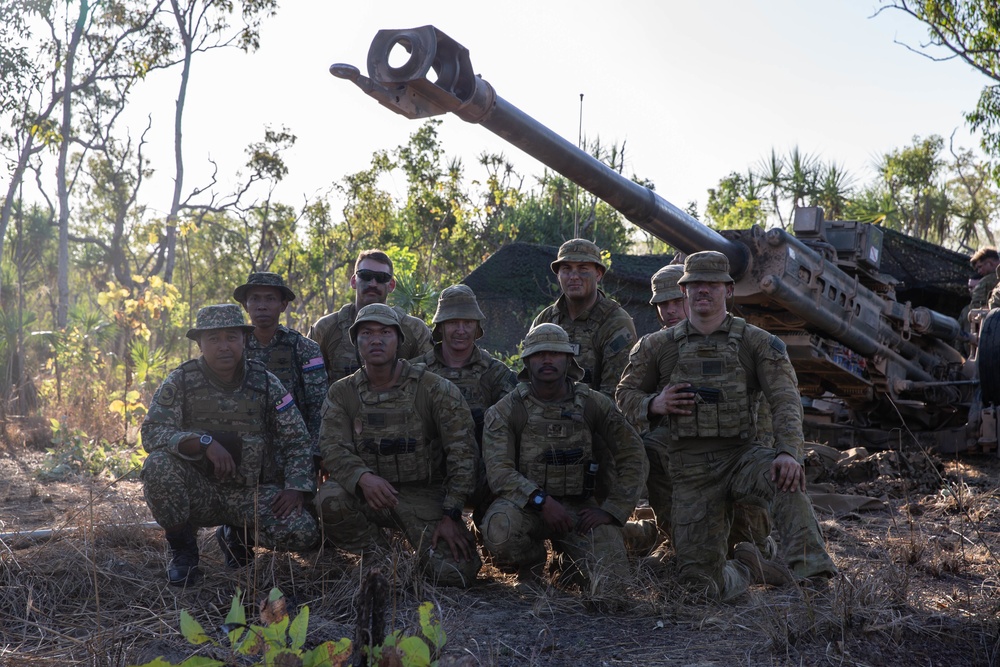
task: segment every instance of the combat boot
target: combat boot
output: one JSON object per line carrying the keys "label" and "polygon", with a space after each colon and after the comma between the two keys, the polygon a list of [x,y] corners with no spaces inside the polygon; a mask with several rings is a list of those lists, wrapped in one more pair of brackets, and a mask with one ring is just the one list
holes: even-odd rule
{"label": "combat boot", "polygon": [[226,566],[235,569],[244,567],[254,561],[254,551],[243,528],[236,527],[229,525],[221,525],[216,530],[216,538],[225,559]]}
{"label": "combat boot", "polygon": [[734,560],[743,565],[749,572],[753,584],[764,584],[779,587],[787,585],[793,582],[791,574],[782,566],[769,560],[764,559],[756,546],[749,542],[741,542],[734,548]]}
{"label": "combat boot", "polygon": [[167,568],[168,584],[175,586],[185,586],[194,584],[201,576],[202,572],[198,566],[199,558],[196,529],[187,524],[180,530],[166,534],[166,539],[171,550],[172,557]]}

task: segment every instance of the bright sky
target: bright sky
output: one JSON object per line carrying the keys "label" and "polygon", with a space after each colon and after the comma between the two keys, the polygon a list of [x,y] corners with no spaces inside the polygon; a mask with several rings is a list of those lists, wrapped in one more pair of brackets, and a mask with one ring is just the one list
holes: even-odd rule
{"label": "bright sky", "polygon": [[[742,171],[775,148],[782,154],[794,146],[837,163],[863,178],[877,155],[909,144],[914,135],[955,134],[957,147],[975,147],[961,115],[974,107],[986,79],[961,62],[935,63],[893,42],[919,43],[926,36],[922,26],[895,10],[873,18],[876,0],[752,0],[600,2],[593,0],[485,3],[466,1],[286,2],[264,29],[261,49],[253,55],[215,53],[196,60],[185,124],[188,185],[193,185],[205,158],[212,155],[226,175],[242,165],[245,144],[262,138],[264,125],[287,126],[300,140],[287,157],[291,173],[279,192],[281,200],[293,205],[326,190],[332,182],[367,166],[373,151],[401,145],[420,125],[381,107],[352,84],[332,77],[327,68],[334,62],[352,63],[366,73],[367,50],[377,30],[432,24],[469,49],[474,69],[495,87],[499,95],[570,140],[576,140],[582,92],[584,135],[627,144],[627,171],[653,180],[660,195],[680,207],[695,199],[703,212],[708,189],[733,170]],[[157,73],[149,82],[142,107],[153,114],[157,189],[146,192],[154,209],[167,210],[172,159],[170,141],[177,72]],[[449,115],[439,131],[446,153],[463,157],[469,179],[484,176],[474,158],[483,150],[504,152],[527,177],[543,173],[542,165],[483,129]],[[405,182],[391,185],[402,195]]]}

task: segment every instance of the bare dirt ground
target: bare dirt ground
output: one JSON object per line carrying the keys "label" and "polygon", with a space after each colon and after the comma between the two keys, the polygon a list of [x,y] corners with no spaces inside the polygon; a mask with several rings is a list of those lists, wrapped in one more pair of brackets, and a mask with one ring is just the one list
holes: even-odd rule
{"label": "bare dirt ground", "polygon": [[[435,587],[419,579],[401,548],[378,563],[393,581],[387,613],[391,627],[415,633],[420,601],[435,602],[448,638],[443,657],[468,665],[604,666],[629,665],[1000,665],[1000,570],[998,460],[993,456],[969,456],[938,462],[917,453],[901,466],[874,465],[862,482],[820,475],[829,490],[884,498],[883,510],[820,516],[831,554],[842,572],[827,592],[757,588],[734,604],[689,603],[671,581],[669,569],[660,578],[637,566],[628,598],[599,605],[582,592],[546,586],[524,587],[487,565],[469,591]],[[203,582],[190,590],[178,590],[165,584],[166,547],[159,531],[139,527],[150,519],[137,481],[79,477],[44,483],[35,477],[45,454],[9,442],[0,456],[0,636],[0,666],[59,665],[126,666],[165,656],[176,663],[193,652],[178,633],[180,609],[188,609],[208,629],[221,624],[236,588],[245,591],[249,610],[276,585],[296,604],[310,606],[308,645],[355,634],[354,597],[364,569],[356,558],[327,550],[298,554],[261,553],[252,567],[227,570],[209,529],[201,531]],[[55,527],[54,537],[34,541],[9,533]],[[226,660],[226,651],[201,647],[201,653]]]}

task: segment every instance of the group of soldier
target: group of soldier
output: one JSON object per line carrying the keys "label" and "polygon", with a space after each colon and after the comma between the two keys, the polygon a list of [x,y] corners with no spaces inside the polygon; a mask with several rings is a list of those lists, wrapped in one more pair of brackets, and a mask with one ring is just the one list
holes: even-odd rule
{"label": "group of soldier", "polygon": [[[470,586],[485,556],[529,585],[542,577],[552,545],[551,567],[565,580],[617,595],[627,578],[629,544],[655,566],[674,550],[679,581],[694,593],[730,600],[752,584],[821,586],[837,573],[804,490],[802,408],[790,362],[781,340],[727,312],[734,286],[724,254],[698,252],[652,276],[653,300],[663,328],[638,340],[631,316],[599,288],[606,269],[596,244],[577,238],[563,244],[551,266],[563,293],[535,318],[523,341],[518,374],[477,346],[486,320],[470,287],[455,284],[441,292],[432,327],[385,302],[395,286],[392,259],[379,250],[362,251],[350,279],[354,301],[315,322],[307,337],[280,324],[280,316],[296,296],[277,273],[254,273],[232,293],[236,303],[203,307],[188,335],[202,352],[173,371],[157,390],[141,431],[148,455],[142,471],[145,498],[169,545],[168,583],[189,586],[200,577],[197,528],[213,526],[227,566],[238,568],[253,562],[255,547],[298,551],[324,544],[373,557],[389,546],[385,528],[403,534],[425,575],[441,585]],[[629,520],[642,498],[647,498],[657,520]],[[769,412],[775,426],[767,435],[762,427]],[[773,448],[763,445],[764,435],[773,436]]]}

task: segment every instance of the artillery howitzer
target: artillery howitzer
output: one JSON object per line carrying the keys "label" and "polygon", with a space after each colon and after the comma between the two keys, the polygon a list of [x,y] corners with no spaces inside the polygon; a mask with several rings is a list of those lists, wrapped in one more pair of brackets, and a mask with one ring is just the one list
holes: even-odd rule
{"label": "artillery howitzer", "polygon": [[[850,221],[825,221],[821,208],[799,208],[793,220],[793,235],[781,229],[753,229],[716,232],[643,186],[629,180],[559,136],[497,95],[493,87],[473,72],[468,50],[432,26],[411,29],[378,31],[369,50],[367,78],[354,65],[336,64],[329,69],[335,76],[350,80],[388,109],[415,120],[451,112],[468,122],[478,123],[607,202],[635,224],[685,253],[714,249],[727,255],[736,284],[735,301],[745,319],[782,337],[797,372],[802,395],[818,406],[807,410],[807,436],[843,447],[858,445],[897,446],[911,433],[921,443],[949,451],[962,451],[992,436],[983,436],[981,413],[973,397],[976,383],[963,355],[953,346],[962,333],[957,320],[927,308],[896,301],[894,279],[879,272],[884,232],[879,227]],[[389,65],[390,52],[396,59],[402,49],[410,55],[399,68]]]}

